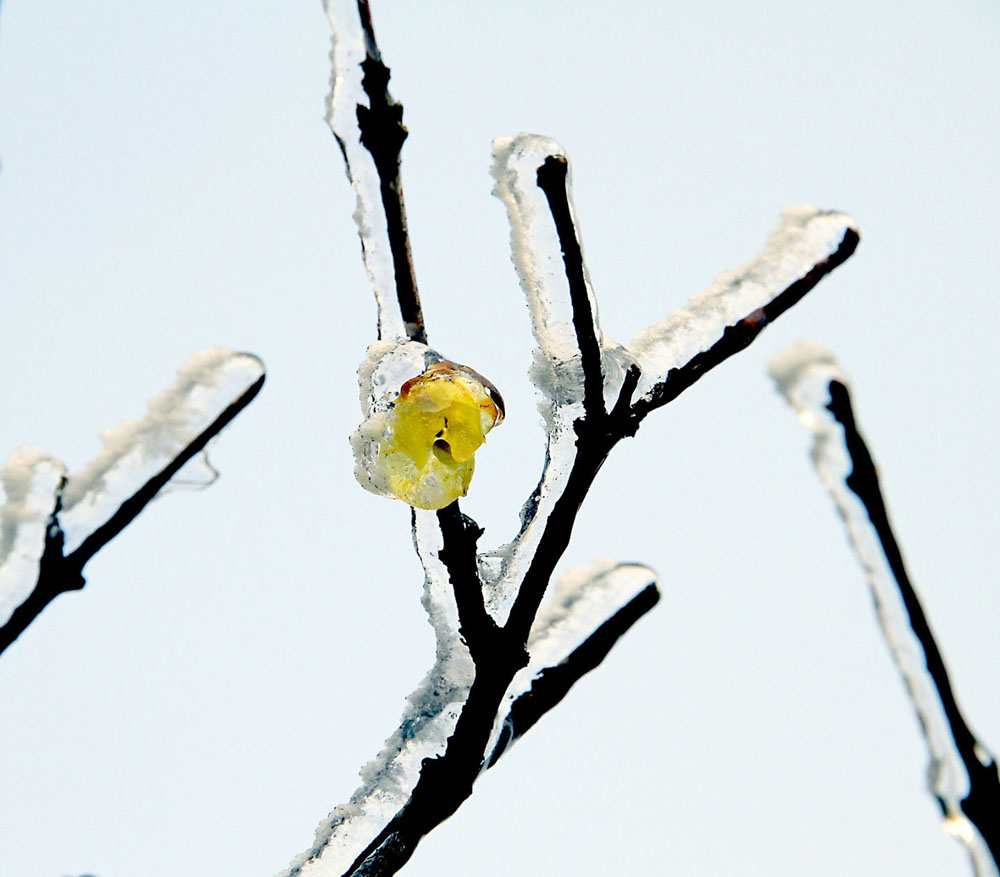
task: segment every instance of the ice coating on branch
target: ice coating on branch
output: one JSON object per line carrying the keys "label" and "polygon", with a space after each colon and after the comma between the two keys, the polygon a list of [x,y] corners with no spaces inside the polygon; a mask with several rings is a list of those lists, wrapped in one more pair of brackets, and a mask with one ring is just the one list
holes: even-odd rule
{"label": "ice coating on branch", "polygon": [[[485,441],[487,433],[503,419],[503,401],[497,389],[484,377],[468,367],[445,360],[424,345],[415,342],[377,343],[371,347],[359,371],[365,420],[350,438],[356,461],[355,474],[362,486],[374,493],[399,499],[418,509],[441,509],[466,494],[474,471],[474,453]],[[414,374],[418,362],[431,363]],[[374,380],[381,382],[377,396],[374,387]]]}
{"label": "ice coating on branch", "polygon": [[363,74],[361,64],[367,56],[367,41],[360,19],[356,0],[323,0],[333,32],[331,88],[327,103],[327,121],[341,147],[345,159],[347,175],[356,194],[356,207],[353,215],[361,239],[364,264],[378,304],[378,337],[385,340],[407,337],[407,328],[397,302],[395,272],[384,210],[381,198],[379,174],[371,154],[362,146],[357,114],[357,106],[370,107],[370,101],[362,85]]}
{"label": "ice coating on branch", "polygon": [[555,584],[550,602],[538,613],[528,638],[529,662],[514,678],[507,692],[486,751],[493,752],[503,734],[511,704],[530,689],[540,673],[561,663],[603,624],[656,580],[656,574],[646,566],[630,563],[617,564],[609,558],[600,558],[591,566],[572,567]]}
{"label": "ice coating on branch", "polygon": [[279,877],[340,877],[407,802],[418,780],[423,759],[442,755],[467,697],[471,677],[461,678],[467,668],[457,653],[436,666],[409,698],[399,729],[388,739],[382,752],[361,770],[362,784],[347,803],[336,808],[318,827],[313,845],[293,861]]}
{"label": "ice coating on branch", "polygon": [[[520,284],[525,295],[537,344],[531,369],[531,381],[544,394],[543,415],[548,416],[547,407],[570,405],[581,400],[584,385],[579,341],[573,319],[573,307],[559,239],[546,195],[538,185],[538,172],[548,159],[554,158],[566,164],[566,193],[576,237],[582,249],[582,242],[572,196],[572,174],[566,152],[558,142],[542,135],[523,133],[515,136],[496,139],[493,144],[491,173],[495,180],[493,192],[505,205],[511,232],[510,239],[512,259]],[[599,323],[597,302],[585,264],[584,278],[592,323],[591,329],[602,352],[606,394],[613,394],[631,360],[624,348],[603,338]]]}
{"label": "ice coating on branch", "polygon": [[738,269],[722,274],[705,290],[693,296],[683,308],[672,312],[665,320],[637,334],[627,347],[639,362],[643,372],[637,392],[641,397],[656,383],[663,380],[671,369],[684,365],[696,355],[708,349],[721,338],[725,328],[745,319],[750,319],[796,281],[827,260],[838,250],[848,230],[857,230],[852,217],[833,211],[822,211],[808,205],[801,205],[784,210],[779,224],[769,237],[763,249],[755,258]]}
{"label": "ice coating on branch", "polygon": [[474,666],[468,650],[458,633],[458,612],[448,574],[438,555],[443,545],[435,514],[427,511],[414,511],[414,538],[418,554],[425,571],[425,583],[422,601],[435,632],[436,656],[434,665],[420,685],[408,698],[399,729],[389,738],[380,754],[361,770],[362,783],[348,803],[335,809],[317,830],[313,846],[298,857],[280,877],[337,877],[346,872],[355,860],[407,802],[418,780],[423,759],[442,755],[468,695],[474,676]]}
{"label": "ice coating on branch", "polygon": [[[813,432],[814,442],[811,453],[815,466],[827,466],[831,477],[846,467],[849,474],[850,464],[844,445],[842,428],[825,407],[830,402],[829,381],[836,380],[846,384],[848,379],[834,356],[815,342],[804,340],[792,345],[770,359],[768,366],[768,372],[779,392],[797,413],[801,422]],[[829,487],[828,478],[821,472],[824,484]]]}
{"label": "ice coating on branch", "polygon": [[655,572],[647,566],[634,563],[617,563],[609,558],[598,558],[591,567],[572,567],[555,584],[550,602],[540,610],[532,626],[528,641],[530,663],[524,671],[533,675],[543,668],[561,662],[598,627],[634,598],[638,593],[657,580]]}
{"label": "ice coating on branch", "polygon": [[[581,348],[573,318],[573,303],[559,236],[545,192],[538,186],[538,171],[550,158],[566,164],[566,197],[577,243],[580,238],[571,192],[572,173],[565,150],[555,140],[541,135],[526,133],[494,140],[491,173],[496,181],[493,192],[504,204],[509,222],[512,261],[526,299],[536,344],[529,375],[541,395],[539,408],[544,420],[547,438],[546,460],[539,484],[521,512],[521,530],[513,542],[481,556],[480,567],[487,591],[487,608],[499,623],[505,623],[517,587],[538,546],[544,524],[563,491],[577,451],[573,423],[584,416],[584,381]],[[627,369],[634,361],[629,351],[602,335],[595,296],[585,264],[583,272],[593,336],[600,350],[605,406],[613,406]]]}
{"label": "ice coating on branch", "polygon": [[980,835],[962,812],[960,802],[969,792],[969,778],[956,746],[934,679],[930,674],[923,646],[912,628],[901,592],[864,504],[846,483],[854,468],[846,446],[844,428],[829,409],[831,381],[850,386],[844,371],[831,353],[813,342],[801,341],[771,359],[768,370],[779,391],[813,435],[812,461],[847,528],[850,543],[864,570],[872,595],[880,627],[916,712],[930,753],[927,775],[928,788],[946,810],[945,828],[966,844],[978,875],[995,877],[997,871]]}
{"label": "ice coating on branch", "polygon": [[253,355],[218,347],[195,354],[179,370],[172,386],[149,401],[144,418],[127,421],[100,434],[102,449],[93,461],[69,478],[62,495],[63,507],[58,519],[66,536],[65,553],[69,554],[113,515],[126,500],[173,462],[229,408],[263,378],[264,370],[261,361]]}
{"label": "ice coating on branch", "polygon": [[[535,370],[550,369],[550,378],[545,389],[559,389],[571,396],[579,392],[582,385],[582,373],[579,368],[580,353],[573,321],[572,307],[559,241],[546,198],[537,183],[538,170],[550,156],[566,160],[565,150],[554,139],[534,134],[521,134],[514,137],[499,138],[493,142],[493,162],[491,172],[496,182],[493,192],[505,205],[511,230],[512,259],[528,304],[533,330],[541,352],[547,361],[535,365]],[[588,295],[596,325],[597,306],[590,283],[587,277]],[[567,190],[572,177],[567,172]]]}
{"label": "ice coating on branch", "polygon": [[0,475],[5,501],[0,510],[0,627],[6,624],[15,610],[33,591],[38,581],[40,560],[44,551],[47,531],[56,507],[65,472],[64,465],[33,446],[16,450],[0,470]]}

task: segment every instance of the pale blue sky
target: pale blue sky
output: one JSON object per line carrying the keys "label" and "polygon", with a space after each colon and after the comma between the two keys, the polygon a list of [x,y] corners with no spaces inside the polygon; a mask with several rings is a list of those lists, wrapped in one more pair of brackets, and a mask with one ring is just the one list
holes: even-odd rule
{"label": "pale blue sky", "polygon": [[[576,205],[606,333],[623,341],[756,252],[783,207],[804,201],[853,213],[864,236],[857,255],[743,353],[644,425],[605,465],[566,559],[585,564],[598,554],[648,563],[662,573],[663,603],[484,779],[458,815],[429,836],[405,875],[666,873],[696,875],[967,874],[962,848],[944,835],[922,781],[926,754],[838,521],[807,462],[808,436],[767,383],[765,359],[795,339],[809,336],[835,351],[855,381],[860,421],[878,459],[900,537],[973,728],[999,750],[996,556],[998,279],[1000,12],[993,2],[673,3],[630,9],[598,2],[375,3],[375,26],[412,134],[404,152],[404,177],[416,265],[432,344],[490,377],[507,399],[508,418],[481,453],[466,511],[487,527],[486,542],[505,541],[541,467],[542,435],[526,376],[532,341],[508,252],[506,221],[487,174],[491,138],[530,129],[559,138],[574,161]],[[80,468],[97,450],[96,433],[140,411],[191,352],[217,343],[254,351],[269,365],[268,386],[221,440],[213,458],[224,475],[208,492],[164,497],[90,564],[86,590],[57,600],[0,661],[0,872],[14,877],[272,875],[307,845],[319,820],[353,791],[359,766],[375,754],[432,658],[405,508],[356,486],[346,437],[360,420],[354,371],[375,328],[340,155],[323,121],[329,30],[319,2],[128,4],[6,1],[0,16],[0,363],[3,367],[0,457],[30,442]]]}

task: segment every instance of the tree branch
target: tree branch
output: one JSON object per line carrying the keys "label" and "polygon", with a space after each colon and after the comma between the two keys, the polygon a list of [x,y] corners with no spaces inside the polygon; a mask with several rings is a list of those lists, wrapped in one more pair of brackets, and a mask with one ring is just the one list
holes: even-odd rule
{"label": "tree branch", "polygon": [[[82,572],[87,562],[141,513],[148,504],[184,466],[198,454],[257,396],[266,378],[261,367],[259,376],[217,415],[210,423],[181,445],[164,466],[118,504],[116,510],[96,527],[89,530],[77,547],[65,554],[66,536],[61,519],[73,511],[63,514],[63,502],[75,479],[79,480],[86,472],[73,477],[59,492],[45,533],[44,550],[39,561],[37,582],[28,597],[17,606],[0,629],[0,655],[18,637],[57,596],[68,591],[83,589],[85,582]],[[106,471],[76,505],[77,529],[87,522],[87,516],[91,514],[87,497],[101,492],[100,481],[106,476]],[[127,449],[117,462],[105,463],[103,469],[108,471],[120,463],[119,468],[132,462]],[[179,409],[172,412],[175,416],[183,416],[182,400]],[[144,428],[153,435],[155,426],[149,425]]]}
{"label": "tree branch", "polygon": [[383,62],[375,37],[368,0],[324,0],[334,35],[332,87],[328,101],[327,120],[341,148],[358,203],[356,214],[364,260],[379,306],[378,336],[381,340],[396,337],[427,343],[426,335],[410,247],[400,171],[400,152],[408,133],[402,121],[403,107],[388,94],[390,70]]}
{"label": "tree branch", "polygon": [[603,392],[604,382],[601,343],[596,325],[596,315],[592,306],[580,242],[572,215],[567,184],[568,162],[563,155],[548,155],[537,171],[537,185],[545,194],[555,227],[563,260],[572,310],[572,319],[583,372],[584,396],[584,409],[588,417],[596,419],[605,413]]}
{"label": "tree branch", "polygon": [[[559,143],[526,133],[494,142],[494,193],[504,202],[510,223],[513,260],[528,306],[537,347],[530,376],[543,395],[548,444],[540,483],[521,511],[522,529],[509,546],[476,555],[480,528],[453,504],[435,514],[414,513],[414,539],[426,576],[425,603],[438,636],[438,662],[411,701],[400,729],[366,773],[365,784],[321,826],[312,849],[299,858],[287,875],[391,875],[404,865],[423,836],[452,814],[471,793],[475,780],[513,737],[525,732],[572,687],[660,597],[654,585],[644,579],[641,592],[616,590],[586,618],[586,629],[550,638],[569,648],[539,665],[544,649],[535,638],[540,607],[556,567],[568,545],[578,509],[612,447],[634,432],[647,412],[668,402],[702,373],[752,341],[765,324],[799,300],[819,279],[847,258],[858,240],[844,232],[846,217],[805,208],[789,211],[759,260],[728,280],[729,285],[704,295],[704,312],[681,314],[639,336],[634,351],[603,338],[573,213],[568,159]],[[334,28],[334,82],[329,115],[358,198],[357,216],[365,260],[379,307],[380,337],[417,338],[405,314],[412,276],[398,176],[400,151],[405,135],[399,106],[388,97],[388,71],[376,46],[366,1],[326,0]],[[376,371],[386,379],[393,370],[372,357],[393,355],[391,350],[371,348],[360,373],[366,418],[372,414]],[[672,345],[672,330],[709,342],[690,351]],[[382,379],[380,405],[397,385]],[[840,229],[839,248],[830,249],[830,228]],[[452,647],[462,659],[448,667]],[[452,684],[448,700],[437,690]],[[449,731],[443,746],[436,734]],[[635,392],[646,394],[633,406]]]}
{"label": "tree branch", "polygon": [[671,402],[708,372],[731,356],[747,348],[768,325],[797,303],[818,284],[821,279],[845,262],[855,251],[861,238],[855,228],[847,227],[835,250],[827,257],[810,265],[802,275],[789,284],[769,301],[744,314],[741,318],[723,329],[721,338],[705,350],[696,354],[680,366],[673,368],[641,398],[633,406],[634,416],[640,421],[653,410]]}
{"label": "tree branch", "polygon": [[[920,646],[926,670],[938,695],[950,733],[969,780],[969,792],[960,802],[961,810],[982,836],[989,849],[995,865],[1000,869],[1000,778],[996,761],[987,754],[988,750],[972,733],[958,705],[941,652],[932,633],[928,620],[906,570],[901,552],[891,527],[873,460],[863,439],[857,428],[847,386],[839,380],[829,382],[830,402],[826,407],[843,428],[844,440],[852,468],[844,483],[861,501],[883,551],[906,611],[910,626]],[[943,813],[949,816],[946,801],[938,797]]]}
{"label": "tree branch", "polygon": [[966,845],[977,874],[995,874],[1000,864],[1000,782],[997,765],[983,743],[975,738],[958,705],[943,658],[904,563],[901,551],[891,528],[874,461],[858,429],[846,380],[838,363],[828,352],[804,341],[773,359],[769,368],[781,392],[814,434],[813,462],[847,527],[851,544],[867,576],[874,597],[879,621],[891,654],[898,667],[930,751],[929,788],[941,808],[947,829]]}
{"label": "tree branch", "polygon": [[559,663],[545,668],[536,676],[529,689],[513,702],[487,766],[492,767],[514,742],[526,733],[546,713],[560,703],[574,685],[585,675],[600,665],[611,649],[639,619],[658,604],[661,594],[655,583],[651,583],[595,629],[581,644]]}

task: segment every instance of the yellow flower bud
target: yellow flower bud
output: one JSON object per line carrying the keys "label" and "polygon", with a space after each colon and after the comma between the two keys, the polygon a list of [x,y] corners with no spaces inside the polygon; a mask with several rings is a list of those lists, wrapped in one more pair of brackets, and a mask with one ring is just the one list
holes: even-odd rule
{"label": "yellow flower bud", "polygon": [[484,443],[486,434],[503,419],[503,402],[495,387],[472,369],[449,362],[440,362],[403,384],[399,395],[387,413],[387,427],[379,447],[377,461],[379,480],[387,493],[417,508],[440,509],[467,493],[474,469],[474,452]]}

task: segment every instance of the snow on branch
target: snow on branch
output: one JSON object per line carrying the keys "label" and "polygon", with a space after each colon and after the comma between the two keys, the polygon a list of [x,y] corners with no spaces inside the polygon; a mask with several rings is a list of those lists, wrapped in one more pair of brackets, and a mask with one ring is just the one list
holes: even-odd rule
{"label": "snow on branch", "polygon": [[363,422],[352,438],[358,480],[368,489],[412,505],[413,541],[425,575],[423,602],[437,638],[435,664],[409,700],[401,723],[377,758],[362,770],[362,786],[320,825],[314,842],[282,875],[393,875],[408,861],[422,837],[450,816],[472,792],[476,779],[568,692],[660,598],[653,573],[641,565],[604,563],[565,575],[546,607],[543,600],[568,544],[579,509],[611,448],[634,433],[647,413],[669,402],[711,368],[750,344],[768,322],[783,313],[853,252],[859,237],[848,217],[804,207],[789,211],[757,260],[723,278],[660,325],[638,335],[631,350],[604,337],[573,207],[569,159],[560,144],[530,133],[494,142],[494,191],[508,210],[514,266],[528,305],[536,347],[529,375],[538,391],[548,445],[538,485],[521,510],[519,531],[508,545],[480,550],[481,528],[457,507],[472,478],[472,454],[504,414],[499,392],[484,377],[428,348],[412,271],[399,176],[399,154],[405,135],[401,105],[387,95],[388,72],[376,43],[367,0],[326,0],[334,32],[333,79],[328,115],[354,189],[364,258],[378,307],[379,336],[359,368]]}
{"label": "snow on branch", "polygon": [[831,353],[810,342],[799,342],[772,359],[769,370],[780,392],[814,437],[811,455],[815,468],[845,524],[851,544],[868,580],[882,632],[915,711],[930,754],[927,776],[928,787],[941,809],[946,830],[966,845],[977,877],[996,877],[1000,863],[1000,781],[996,762],[983,743],[974,737],[960,710],[941,654],[909,576],[891,526],[872,458],[857,427],[845,374]]}
{"label": "snow on branch", "polygon": [[215,347],[193,355],[179,370],[174,385],[149,401],[144,418],[126,422],[101,434],[103,446],[96,458],[76,474],[66,477],[63,465],[35,448],[22,448],[13,455],[0,473],[6,501],[0,512],[0,653],[10,645],[58,594],[84,587],[83,569],[89,559],[126,527],[171,480],[181,481],[196,463],[208,472],[208,484],[216,475],[206,461],[196,460],[210,442],[256,395],[264,383],[264,367],[254,355]]}

